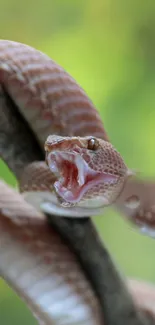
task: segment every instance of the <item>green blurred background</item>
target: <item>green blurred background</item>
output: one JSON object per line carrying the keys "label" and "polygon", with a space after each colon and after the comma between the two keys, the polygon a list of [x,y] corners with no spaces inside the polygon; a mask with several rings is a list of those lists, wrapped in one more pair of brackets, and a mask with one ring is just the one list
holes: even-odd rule
{"label": "green blurred background", "polygon": [[[154,92],[155,86],[155,4],[154,0],[148,0],[144,2],[140,0],[84,0],[54,0],[36,1],[28,0],[24,2],[17,0],[0,0],[0,38],[24,42],[45,52],[66,69],[84,88],[99,110],[106,129],[112,142],[121,153],[128,165],[143,172],[145,176],[155,176],[154,167],[155,154],[154,145],[155,131],[154,127],[155,121],[155,96]],[[116,262],[127,276],[144,279],[155,283],[155,257],[153,252],[155,248],[155,240],[142,236],[117,214],[110,211],[102,218],[95,218],[96,223],[101,234]],[[16,324],[31,325],[37,324],[26,307],[8,287],[4,282],[0,280],[0,323],[8,325]],[[0,176],[10,184],[15,186],[15,180],[4,164],[0,161]]]}

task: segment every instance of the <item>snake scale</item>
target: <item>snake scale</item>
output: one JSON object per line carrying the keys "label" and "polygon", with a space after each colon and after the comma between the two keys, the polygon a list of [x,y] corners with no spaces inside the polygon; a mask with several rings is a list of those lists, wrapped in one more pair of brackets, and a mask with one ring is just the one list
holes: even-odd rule
{"label": "snake scale", "polygon": [[[77,262],[63,242],[55,232],[49,229],[41,212],[32,209],[21,197],[10,192],[2,182],[1,187],[1,238],[0,271],[2,275],[29,303],[34,312],[47,324],[103,324],[102,314],[98,304],[99,298],[104,313],[105,325],[130,324],[136,325],[145,324],[145,313],[138,313],[131,298],[118,274],[115,269],[107,251],[102,246],[89,218],[75,218],[99,212],[101,207],[116,203],[119,209],[129,206],[127,200],[123,196],[127,188],[134,186],[136,181],[127,181],[132,172],[125,165],[120,155],[110,143],[104,129],[98,113],[84,92],[70,76],[60,67],[44,54],[26,45],[10,41],[0,40],[0,101],[1,107],[0,118],[0,146],[1,156],[19,180],[22,191],[29,190],[27,199],[34,201],[34,205],[39,204],[44,212],[62,217],[49,217],[50,221],[66,238],[70,240],[84,270],[80,269]],[[119,311],[115,304],[115,300],[111,292],[111,288],[127,301],[129,306],[123,305]],[[51,291],[58,289],[57,282],[63,286],[54,293],[54,302],[49,305]],[[109,289],[104,275],[108,274],[110,280],[116,279],[116,284],[112,283]],[[48,166],[35,161],[44,160],[44,146],[45,140],[46,159]],[[141,195],[139,189],[136,207],[142,206]],[[90,285],[86,279],[85,272],[93,287],[97,287],[95,296]],[[130,207],[133,203],[132,197],[133,190],[127,192],[131,202]],[[106,258],[102,268],[101,263],[102,252]],[[36,275],[35,290],[31,282]],[[83,245],[80,252],[78,247],[80,240]],[[95,274],[95,270],[92,265],[97,268],[99,280]],[[114,313],[108,313],[109,303]],[[141,213],[141,220],[145,221],[145,214]],[[9,199],[12,195],[11,206],[9,211]],[[73,218],[62,218],[65,214]],[[65,296],[71,296],[71,300],[67,300]],[[63,309],[61,299],[65,300]],[[132,311],[130,318],[128,306]],[[99,252],[95,251],[96,247],[100,247]],[[32,278],[29,272],[32,266]],[[51,196],[46,197],[49,191]],[[127,209],[126,214],[131,215]],[[66,276],[69,270],[73,270]]]}

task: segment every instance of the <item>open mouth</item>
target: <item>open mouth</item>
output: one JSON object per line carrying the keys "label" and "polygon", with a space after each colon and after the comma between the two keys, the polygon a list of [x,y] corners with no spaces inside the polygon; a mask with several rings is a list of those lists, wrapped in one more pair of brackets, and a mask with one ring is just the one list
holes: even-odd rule
{"label": "open mouth", "polygon": [[66,202],[73,204],[79,202],[87,191],[99,183],[112,184],[116,183],[118,179],[118,176],[103,172],[94,171],[94,170],[90,168],[84,159],[80,154],[76,152],[62,151],[55,151],[47,154],[47,162],[50,169],[55,175],[57,179],[54,184],[55,190],[60,197]]}

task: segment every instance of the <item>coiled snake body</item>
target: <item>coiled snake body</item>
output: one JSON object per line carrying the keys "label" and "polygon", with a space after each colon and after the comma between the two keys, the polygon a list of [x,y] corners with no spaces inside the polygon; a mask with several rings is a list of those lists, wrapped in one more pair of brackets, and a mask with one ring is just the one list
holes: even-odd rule
{"label": "coiled snake body", "polygon": [[[1,40],[0,45],[0,99],[2,109],[0,115],[0,148],[2,157],[20,181],[21,191],[28,192],[26,197],[45,212],[65,216],[81,217],[101,212],[103,207],[114,203],[119,197],[128,178],[132,174],[125,165],[120,155],[109,142],[98,113],[83,91],[65,71],[44,54],[25,45],[14,42]],[[58,324],[102,324],[101,317],[97,299],[94,295],[85,277],[81,276],[82,272],[72,255],[54,232],[51,239],[43,215],[39,212],[37,213],[18,196],[8,191],[2,182],[1,187],[2,196],[0,206],[1,210],[0,229],[1,236],[0,257],[0,271],[3,277],[27,300],[33,309],[46,324]],[[32,144],[23,137],[25,127],[29,129],[31,125],[30,134],[34,133],[37,139]],[[42,154],[45,140],[46,158],[49,168],[43,163],[34,163],[34,157],[45,158]],[[7,195],[13,198],[14,208],[10,208]],[[22,223],[18,219],[19,214],[27,216]],[[11,116],[6,107],[17,109]],[[52,302],[50,292],[56,290]],[[68,268],[76,271],[67,275]],[[38,281],[33,286],[33,275]],[[141,324],[138,319],[133,325]],[[64,256],[64,261],[56,258]],[[61,303],[65,298],[63,310]],[[15,114],[19,124],[14,120]],[[66,296],[72,297],[66,301]],[[57,290],[60,283],[61,289]]]}

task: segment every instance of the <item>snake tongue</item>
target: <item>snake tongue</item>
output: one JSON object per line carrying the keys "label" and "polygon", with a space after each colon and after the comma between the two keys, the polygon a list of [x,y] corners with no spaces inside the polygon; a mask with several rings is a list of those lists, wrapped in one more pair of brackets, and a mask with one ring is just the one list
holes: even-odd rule
{"label": "snake tongue", "polygon": [[82,198],[86,192],[94,186],[100,183],[110,184],[117,181],[117,176],[106,173],[95,171],[90,168],[85,160],[76,152],[68,152],[56,151],[48,154],[47,160],[49,167],[53,173],[57,176],[57,180],[54,184],[55,191],[58,195],[64,202],[72,205],[79,202]]}

